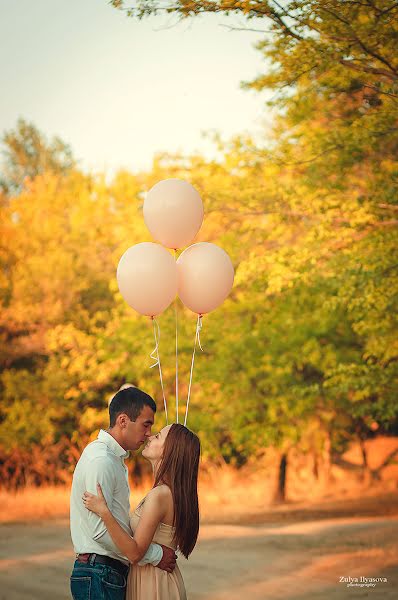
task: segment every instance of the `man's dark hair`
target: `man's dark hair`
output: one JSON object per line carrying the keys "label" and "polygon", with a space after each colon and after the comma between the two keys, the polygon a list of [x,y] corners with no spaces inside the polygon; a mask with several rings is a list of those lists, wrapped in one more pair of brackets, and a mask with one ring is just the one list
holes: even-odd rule
{"label": "man's dark hair", "polygon": [[153,398],[138,388],[134,387],[129,387],[129,388],[118,391],[113,398],[109,406],[110,427],[115,427],[117,416],[122,413],[126,414],[134,422],[140,414],[145,405],[150,407],[155,414],[156,410],[156,405]]}

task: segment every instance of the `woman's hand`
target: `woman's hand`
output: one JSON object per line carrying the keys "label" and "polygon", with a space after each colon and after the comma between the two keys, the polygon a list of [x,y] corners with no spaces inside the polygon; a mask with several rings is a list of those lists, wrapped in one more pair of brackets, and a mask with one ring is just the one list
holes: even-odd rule
{"label": "woman's hand", "polygon": [[89,510],[95,513],[102,518],[109,512],[109,510],[102,492],[101,486],[98,482],[97,485],[98,496],[85,491],[82,498],[85,507]]}

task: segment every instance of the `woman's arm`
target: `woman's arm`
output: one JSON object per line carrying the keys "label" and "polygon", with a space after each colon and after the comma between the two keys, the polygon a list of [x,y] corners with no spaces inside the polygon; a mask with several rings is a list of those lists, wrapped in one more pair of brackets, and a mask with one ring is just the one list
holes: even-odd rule
{"label": "woman's arm", "polygon": [[[108,507],[104,498],[100,485],[97,483],[98,496],[85,492],[83,497],[83,501],[86,507],[97,514],[102,518],[109,534],[115,544],[124,555],[128,558],[129,562],[133,564],[138,563],[145,554],[152,540],[157,527],[164,516],[165,512],[165,504],[161,500],[160,488],[155,488],[147,497],[144,504],[139,525],[136,534],[140,529],[139,540],[136,536],[133,538],[125,531],[114,517]],[[141,526],[141,522],[144,517],[144,527]]]}
{"label": "woman's arm", "polygon": [[141,557],[144,556],[152,540],[159,523],[164,519],[168,509],[172,503],[172,498],[170,489],[166,485],[161,485],[151,490],[147,496],[143,505],[138,525],[134,533],[134,539],[137,545],[138,551]]}

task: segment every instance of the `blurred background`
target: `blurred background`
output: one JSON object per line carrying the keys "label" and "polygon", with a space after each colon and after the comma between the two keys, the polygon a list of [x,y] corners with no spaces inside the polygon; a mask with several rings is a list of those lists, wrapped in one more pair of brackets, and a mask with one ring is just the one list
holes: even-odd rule
{"label": "blurred background", "polygon": [[[229,300],[203,319],[202,352],[196,356],[188,425],[202,437],[200,494],[203,528],[198,548],[183,571],[191,600],[235,600],[248,593],[253,599],[347,598],[358,592],[394,598],[397,589],[398,439],[398,214],[397,191],[398,167],[398,3],[391,1],[214,1],[136,1],[24,1],[0,6],[1,67],[0,274],[0,517],[1,525],[0,599],[68,597],[67,577],[73,558],[67,523],[71,475],[82,450],[108,423],[107,402],[126,381],[152,394],[158,403],[156,430],[165,424],[158,374],[149,368],[153,341],[151,323],[127,307],[116,287],[116,265],[128,246],[151,239],[141,214],[145,192],[161,179],[176,177],[192,182],[203,198],[205,219],[197,241],[212,241],[229,251],[237,275]],[[171,418],[175,420],[174,306],[160,316],[160,352]],[[196,318],[179,303],[181,415],[187,392]],[[129,459],[133,504],[152,485],[147,464],[138,456]],[[387,577],[374,588],[347,588],[340,575]],[[16,581],[22,563],[33,570],[51,556],[40,580]]]}

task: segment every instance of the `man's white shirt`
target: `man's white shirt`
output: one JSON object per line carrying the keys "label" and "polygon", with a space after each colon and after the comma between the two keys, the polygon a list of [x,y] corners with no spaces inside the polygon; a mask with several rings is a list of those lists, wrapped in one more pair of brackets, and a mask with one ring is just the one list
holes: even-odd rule
{"label": "man's white shirt", "polygon": [[[77,464],[74,472],[71,492],[70,513],[71,536],[75,552],[80,554],[85,553],[93,553],[109,556],[129,565],[127,557],[123,556],[112,540],[101,518],[84,507],[82,497],[85,491],[97,494],[97,482],[101,485],[102,491],[108,506],[113,515],[126,532],[132,535],[129,516],[130,510],[130,491],[128,479],[128,470],[124,462],[129,455],[107,431],[101,430],[97,439],[89,444],[84,450]],[[156,566],[162,558],[163,552],[160,545],[152,543],[139,564],[152,564]]]}

